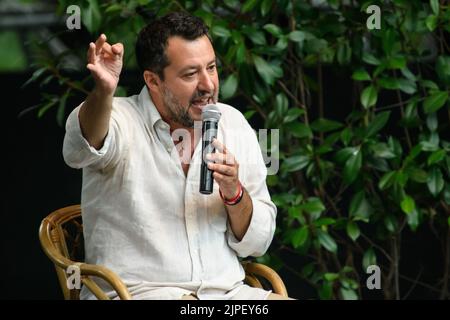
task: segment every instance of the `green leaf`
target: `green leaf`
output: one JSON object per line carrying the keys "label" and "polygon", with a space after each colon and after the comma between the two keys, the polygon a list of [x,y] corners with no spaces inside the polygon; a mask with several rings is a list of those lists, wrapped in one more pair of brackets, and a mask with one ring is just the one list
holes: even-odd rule
{"label": "green leaf", "polygon": [[371,54],[366,52],[364,52],[363,55],[363,61],[369,64],[374,65],[380,65],[381,63],[381,61],[377,58]]}
{"label": "green leaf", "polygon": [[378,188],[381,190],[383,190],[391,186],[394,181],[394,176],[396,173],[396,171],[392,171],[383,175],[378,184]]}
{"label": "green leaf", "polygon": [[337,273],[325,273],[324,275],[324,279],[326,279],[328,281],[333,281],[339,278],[339,274]]}
{"label": "green leaf", "polygon": [[247,120],[251,118],[256,112],[255,110],[248,110],[250,111],[246,111],[244,114],[245,119],[247,119]]}
{"label": "green leaf", "polygon": [[319,227],[325,226],[332,225],[336,223],[336,220],[332,218],[328,217],[323,217],[325,218],[320,218],[315,221],[314,222],[314,226]]}
{"label": "green leaf", "polygon": [[439,0],[430,0],[430,5],[432,10],[435,15],[438,15],[439,13]]}
{"label": "green leaf", "polygon": [[425,88],[426,88],[430,89],[434,91],[439,90],[439,88],[436,83],[430,80],[419,80],[420,84]]}
{"label": "green leaf", "polygon": [[412,81],[417,81],[417,77],[406,67],[400,70],[403,76],[404,76],[408,79]]}
{"label": "green leaf", "polygon": [[430,96],[425,99],[424,104],[424,112],[428,114],[428,113],[435,112],[441,108],[444,105],[448,98],[448,92],[444,91],[437,91]]}
{"label": "green leaf", "polygon": [[66,102],[68,97],[70,93],[70,89],[64,93],[59,102],[59,106],[58,106],[56,118],[57,124],[61,127],[63,127],[64,123],[65,112],[66,106]]}
{"label": "green leaf", "polygon": [[341,295],[344,300],[358,300],[358,296],[354,289],[349,289],[341,287],[340,290]]}
{"label": "green leaf", "polygon": [[266,41],[265,34],[261,31],[255,29],[255,28],[247,26],[243,26],[245,27],[242,27],[242,31],[253,43],[254,44],[258,46],[262,46],[266,45],[267,42]]}
{"label": "green leaf", "polygon": [[445,188],[444,191],[444,200],[446,204],[450,205],[450,184],[448,183],[447,183]]}
{"label": "green leaf", "polygon": [[45,104],[41,107],[40,108],[38,112],[37,117],[40,118],[52,107],[57,104],[58,100],[59,99],[54,98],[50,100]]}
{"label": "green leaf", "polygon": [[332,298],[332,294],[333,290],[332,287],[332,283],[327,281],[324,281],[322,285],[319,289],[319,296],[321,300],[328,300]]}
{"label": "green leaf", "polygon": [[359,148],[360,147],[347,147],[342,149],[337,152],[334,158],[337,163],[340,164],[344,164],[350,157],[351,156],[357,152],[358,152]]}
{"label": "green leaf", "polygon": [[289,40],[293,41],[294,42],[300,42],[304,41],[306,37],[305,32],[296,30],[291,32],[288,35]]}
{"label": "green leaf", "polygon": [[280,37],[282,34],[282,32],[281,28],[274,24],[267,24],[263,26],[263,29],[267,31],[276,37]]}
{"label": "green leaf", "polygon": [[44,74],[44,72],[48,69],[44,67],[42,68],[40,68],[34,71],[32,75],[21,87],[21,89],[25,88],[27,86],[31,83],[37,80],[40,76]]}
{"label": "green leaf", "polygon": [[412,231],[416,231],[418,226],[419,226],[419,213],[418,208],[415,208],[411,213],[407,215],[407,222],[410,227]]}
{"label": "green leaf", "polygon": [[347,146],[348,146],[353,136],[353,133],[351,128],[347,127],[341,131],[340,138],[344,145]]}
{"label": "green leaf", "polygon": [[334,239],[327,233],[319,229],[318,228],[317,233],[318,239],[320,244],[327,250],[333,253],[337,253],[337,245]]}
{"label": "green leaf", "polygon": [[284,169],[288,172],[293,172],[301,170],[309,164],[310,158],[307,156],[301,155],[297,155],[299,156],[293,156],[285,159],[283,162]]}
{"label": "green leaf", "polygon": [[278,116],[281,118],[284,116],[287,111],[289,107],[289,103],[287,98],[285,94],[284,93],[280,93],[276,95],[275,102],[275,110]]}
{"label": "green leaf", "polygon": [[289,109],[286,115],[283,120],[283,123],[288,123],[293,121],[297,119],[299,116],[304,114],[304,110],[299,108],[293,108]]}
{"label": "green leaf", "polygon": [[345,41],[338,44],[338,46],[336,56],[337,60],[340,65],[343,65],[349,63],[351,58],[351,48],[348,42],[349,41]]}
{"label": "green leaf", "polygon": [[236,52],[236,64],[240,65],[246,61],[246,51],[245,42],[243,41],[241,41],[238,45]]}
{"label": "green leaf", "polygon": [[267,84],[272,85],[275,79],[278,78],[282,77],[283,73],[282,69],[278,66],[272,64],[268,64],[264,59],[258,56],[254,55],[253,58],[254,63],[257,71],[262,78]]}
{"label": "green leaf", "polygon": [[413,210],[415,210],[416,207],[414,199],[407,195],[405,195],[400,205],[403,212],[404,212],[407,214],[411,214]]}
{"label": "green leaf", "polygon": [[347,160],[345,164],[343,175],[343,179],[346,184],[351,184],[357,177],[361,168],[362,162],[362,154],[360,150],[358,149],[357,151],[350,156]]}
{"label": "green leaf", "polygon": [[101,22],[102,17],[100,13],[98,2],[97,0],[87,0],[88,4],[89,4],[87,8],[85,8],[82,12],[82,18],[81,20],[86,27],[88,31],[92,34],[96,33],[99,29]]}
{"label": "green leaf", "polygon": [[436,131],[436,130],[438,127],[438,122],[436,113],[431,113],[427,115],[426,123],[428,128],[431,132]]}
{"label": "green leaf", "polygon": [[393,150],[385,143],[377,143],[371,147],[376,157],[387,159],[391,159],[396,157],[396,156]]}
{"label": "green leaf", "polygon": [[118,4],[115,4],[108,6],[105,11],[105,13],[114,13],[120,11],[121,11],[125,8],[122,5]]}
{"label": "green leaf", "polygon": [[400,90],[406,93],[411,95],[415,93],[417,91],[417,87],[416,82],[408,79],[398,79],[398,85]]}
{"label": "green leaf", "polygon": [[307,202],[303,203],[304,204],[299,205],[299,208],[309,213],[320,213],[324,211],[325,209],[325,207],[322,202],[319,198],[311,197],[309,198],[308,198]]}
{"label": "green leaf", "polygon": [[408,175],[410,178],[412,180],[419,183],[426,183],[427,181],[427,176],[428,178],[427,172],[419,168],[415,167],[410,167],[407,169]]}
{"label": "green leaf", "polygon": [[361,98],[360,99],[361,103],[364,107],[366,109],[375,105],[377,101],[377,98],[378,94],[377,89],[372,85],[370,85],[364,89],[361,94]]}
{"label": "green leaf", "polygon": [[394,47],[394,45],[396,42],[396,31],[391,28],[384,28],[383,31],[381,39],[382,39],[382,43],[383,51],[384,51],[386,55],[390,56]]}
{"label": "green leaf", "polygon": [[450,85],[450,56],[446,55],[440,55],[437,59],[435,70],[441,80],[448,85]]}
{"label": "green leaf", "polygon": [[369,248],[364,254],[363,256],[362,263],[364,271],[366,271],[369,266],[372,265],[376,265],[377,263],[377,259],[374,251],[373,248]]}
{"label": "green leaf", "polygon": [[370,137],[375,134],[379,131],[385,126],[389,119],[391,112],[392,111],[387,111],[377,114],[375,117],[370,123],[367,129],[366,137]]}
{"label": "green leaf", "polygon": [[220,91],[223,99],[227,99],[231,97],[235,94],[238,84],[238,82],[237,77],[233,74],[231,74],[225,81],[223,85],[222,84],[221,89]]}
{"label": "green leaf", "polygon": [[272,0],[263,0],[261,4],[261,15],[265,17],[270,10],[272,6]]}
{"label": "green leaf", "polygon": [[354,221],[359,220],[363,221],[368,223],[369,219],[369,218],[372,213],[372,209],[367,199],[366,199],[364,191],[360,191],[354,195],[351,201],[349,210],[351,216],[355,217]]}
{"label": "green leaf", "polygon": [[387,67],[390,69],[400,69],[400,70],[406,67],[406,62],[407,64],[406,58],[403,56],[394,56],[396,57],[391,57],[387,62]]}
{"label": "green leaf", "polygon": [[241,9],[241,12],[244,13],[251,11],[255,6],[258,2],[260,0],[247,0],[243,5]]}
{"label": "green leaf", "polygon": [[296,230],[293,236],[292,240],[292,244],[294,248],[297,248],[301,246],[305,243],[308,238],[309,234],[309,231],[307,226],[302,226],[301,228]]}
{"label": "green leaf", "polygon": [[389,214],[384,219],[384,224],[387,230],[391,233],[395,233],[398,227],[398,225],[397,221],[394,216]]}
{"label": "green leaf", "polygon": [[290,123],[286,125],[286,129],[294,136],[298,138],[312,137],[312,132],[310,128],[306,125],[304,123],[294,122],[295,123]]}
{"label": "green leaf", "polygon": [[346,228],[347,234],[353,241],[356,241],[357,239],[360,235],[360,230],[357,224],[353,221],[349,221]]}
{"label": "green leaf", "polygon": [[442,150],[440,150],[433,152],[428,158],[427,163],[430,167],[433,164],[437,163],[441,161],[445,158],[446,154],[446,151],[441,149]]}
{"label": "green leaf", "polygon": [[339,122],[322,118],[320,118],[316,120],[309,126],[315,131],[320,132],[327,132],[335,130],[343,127],[343,124]]}
{"label": "green leaf", "polygon": [[443,176],[441,170],[437,167],[433,167],[428,174],[427,185],[430,192],[434,197],[436,197],[444,187],[444,181]]}
{"label": "green leaf", "polygon": [[426,19],[425,23],[429,31],[431,31],[431,32],[435,30],[437,25],[438,19],[436,15],[429,15]]}
{"label": "green leaf", "polygon": [[358,69],[353,72],[352,77],[353,80],[362,81],[370,81],[371,79],[371,77],[367,71],[363,69]]}
{"label": "green leaf", "polygon": [[212,28],[212,32],[215,36],[220,37],[227,38],[231,37],[231,35],[230,31],[226,28],[222,26],[217,25]]}

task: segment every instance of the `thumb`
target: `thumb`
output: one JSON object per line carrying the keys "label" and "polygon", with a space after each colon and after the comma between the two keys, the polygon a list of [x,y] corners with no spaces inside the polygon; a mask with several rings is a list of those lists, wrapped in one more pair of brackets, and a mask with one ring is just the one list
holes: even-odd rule
{"label": "thumb", "polygon": [[117,43],[111,46],[111,48],[112,52],[120,58],[122,58],[124,50],[123,45],[122,43]]}

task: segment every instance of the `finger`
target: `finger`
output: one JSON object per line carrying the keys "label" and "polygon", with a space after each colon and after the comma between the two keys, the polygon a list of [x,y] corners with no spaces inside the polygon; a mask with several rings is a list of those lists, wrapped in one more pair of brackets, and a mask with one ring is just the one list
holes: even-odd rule
{"label": "finger", "polygon": [[111,45],[109,43],[105,42],[106,43],[103,43],[102,49],[102,53],[106,53],[109,57],[114,57],[114,53],[112,52]]}
{"label": "finger", "polygon": [[87,57],[88,63],[92,63],[91,64],[95,63],[95,53],[96,47],[94,43],[92,41],[89,45],[88,54],[87,52]]}
{"label": "finger", "polygon": [[111,46],[112,52],[119,58],[123,58],[124,48],[122,43],[117,43]]}
{"label": "finger", "polygon": [[233,184],[233,180],[234,181],[232,177],[221,174],[217,172],[213,172],[213,176],[214,180],[220,184],[224,183],[225,184]]}
{"label": "finger", "polygon": [[94,77],[98,77],[99,76],[99,72],[97,66],[95,64],[89,63],[90,64],[86,64],[88,65],[86,66],[89,71],[90,69],[90,71]]}
{"label": "finger", "polygon": [[208,167],[209,169],[224,175],[229,176],[234,176],[236,172],[235,167],[233,167],[226,165],[212,163],[208,163]]}
{"label": "finger", "polygon": [[207,154],[206,159],[214,162],[217,163],[225,164],[230,165],[234,165],[236,161],[235,160],[234,156],[229,153],[228,154],[218,153],[210,153],[212,154]]}
{"label": "finger", "polygon": [[106,39],[106,35],[103,34],[102,33],[96,41],[95,44],[96,48],[96,52],[94,53],[99,54],[102,48],[104,43],[105,43],[107,38]]}
{"label": "finger", "polygon": [[220,152],[225,154],[227,153],[227,149],[224,144],[223,144],[216,138],[214,138],[212,142],[213,146],[219,150]]}
{"label": "finger", "polygon": [[213,172],[213,177],[217,182],[221,182],[225,180],[225,176],[217,172]]}

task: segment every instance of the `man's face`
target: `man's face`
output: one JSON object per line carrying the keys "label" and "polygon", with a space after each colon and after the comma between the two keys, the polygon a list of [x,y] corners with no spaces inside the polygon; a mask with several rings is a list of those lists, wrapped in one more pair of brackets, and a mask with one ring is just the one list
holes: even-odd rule
{"label": "man's face", "polygon": [[203,107],[209,103],[216,103],[218,99],[219,83],[216,67],[216,60],[214,50],[210,41],[206,35],[195,40],[191,41],[190,41],[177,36],[169,38],[166,53],[170,64],[164,70],[164,80],[161,84],[161,93],[165,107],[171,119],[185,127],[193,127],[195,121],[201,121],[201,111]]}

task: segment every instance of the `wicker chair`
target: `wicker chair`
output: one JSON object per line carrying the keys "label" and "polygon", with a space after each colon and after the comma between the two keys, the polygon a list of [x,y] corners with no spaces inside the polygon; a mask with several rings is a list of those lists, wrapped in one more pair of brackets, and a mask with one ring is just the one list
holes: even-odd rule
{"label": "wicker chair", "polygon": [[[99,277],[106,281],[117,293],[121,299],[127,300],[132,298],[127,288],[123,282],[114,272],[103,266],[83,263],[84,259],[84,253],[83,230],[80,205],[74,205],[54,211],[43,220],[40,227],[39,234],[41,245],[45,253],[54,264],[61,289],[66,300],[79,300],[79,289],[74,289],[70,290],[67,285],[67,273],[68,267],[76,265],[80,269],[81,283],[87,287],[98,299],[105,300],[109,299],[105,292],[92,280],[92,277]],[[261,288],[266,287],[270,287],[273,292],[287,297],[287,290],[282,280],[276,272],[267,266],[257,263],[246,261],[242,263],[246,273],[245,281],[248,285]]]}

